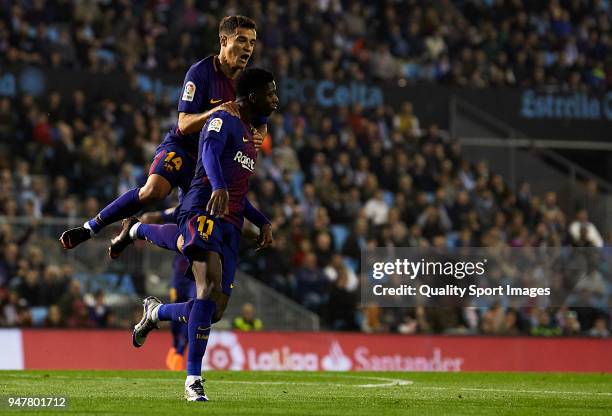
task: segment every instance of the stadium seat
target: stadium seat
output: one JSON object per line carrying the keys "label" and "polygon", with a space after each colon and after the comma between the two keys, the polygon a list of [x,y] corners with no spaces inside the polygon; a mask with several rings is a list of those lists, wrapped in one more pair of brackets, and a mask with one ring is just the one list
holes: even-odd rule
{"label": "stadium seat", "polygon": [[39,307],[32,307],[31,309],[32,321],[33,326],[43,326],[48,314],[48,310],[46,307],[42,306],[37,306]]}
{"label": "stadium seat", "polygon": [[293,173],[292,180],[292,192],[295,198],[301,201],[301,200],[303,196],[302,189],[304,180],[304,176],[302,172],[301,171],[297,171]]}
{"label": "stadium seat", "polygon": [[385,202],[389,207],[393,206],[394,198],[394,196],[392,192],[388,191],[384,191],[383,193],[383,197]]}
{"label": "stadium seat", "polygon": [[334,246],[337,251],[341,251],[344,244],[349,234],[349,231],[347,227],[343,225],[332,225],[330,228],[334,241]]}
{"label": "stadium seat", "polygon": [[358,273],[359,269],[359,261],[354,259],[350,257],[345,257],[347,256],[343,257],[343,258],[345,265],[353,271],[353,272]]}
{"label": "stadium seat", "polygon": [[449,232],[447,235],[447,246],[448,248],[452,248],[456,247],[459,240],[459,234],[456,232]]}

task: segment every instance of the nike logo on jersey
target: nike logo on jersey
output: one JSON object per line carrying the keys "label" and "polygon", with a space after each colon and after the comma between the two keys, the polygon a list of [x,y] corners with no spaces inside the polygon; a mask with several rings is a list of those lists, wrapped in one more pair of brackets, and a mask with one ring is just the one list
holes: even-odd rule
{"label": "nike logo on jersey", "polygon": [[222,99],[212,99],[211,97],[210,102],[210,104],[216,104],[222,101]]}
{"label": "nike logo on jersey", "polygon": [[244,135],[242,139],[244,143],[248,143],[249,142],[247,138],[246,138]]}

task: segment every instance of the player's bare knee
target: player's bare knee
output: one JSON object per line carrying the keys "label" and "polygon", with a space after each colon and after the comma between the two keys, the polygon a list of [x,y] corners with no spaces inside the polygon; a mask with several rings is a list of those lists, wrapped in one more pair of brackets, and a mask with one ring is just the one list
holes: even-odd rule
{"label": "player's bare knee", "polygon": [[159,201],[164,199],[167,195],[166,190],[162,187],[158,185],[148,185],[148,184],[140,189],[139,194],[139,198],[142,203],[151,203]]}
{"label": "player's bare knee", "polygon": [[160,175],[154,174],[148,177],[146,184],[139,190],[139,198],[141,202],[145,203],[149,203],[159,201],[164,199],[172,190],[172,186],[168,180]]}

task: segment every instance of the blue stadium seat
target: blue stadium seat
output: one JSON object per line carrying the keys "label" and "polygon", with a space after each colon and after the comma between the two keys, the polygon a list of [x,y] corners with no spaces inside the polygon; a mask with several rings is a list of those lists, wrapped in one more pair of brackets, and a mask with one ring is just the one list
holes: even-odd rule
{"label": "blue stadium seat", "polygon": [[330,229],[334,240],[335,251],[341,251],[344,244],[349,234],[349,231],[347,227],[343,225],[331,225]]}
{"label": "blue stadium seat", "polygon": [[33,326],[44,326],[44,322],[48,315],[48,310],[46,307],[42,306],[37,306],[39,307],[32,307],[31,310],[32,320]]}
{"label": "blue stadium seat", "polygon": [[129,274],[123,274],[122,278],[120,283],[119,292],[128,295],[136,295],[136,291],[133,284],[132,276]]}
{"label": "blue stadium seat", "polygon": [[392,192],[388,191],[384,191],[383,194],[383,198],[386,204],[390,207],[392,207],[394,202],[394,195]]}
{"label": "blue stadium seat", "polygon": [[301,171],[297,171],[293,173],[292,178],[292,188],[293,196],[300,201],[301,201],[303,197],[303,193],[302,191],[303,187],[304,177],[303,173]]}
{"label": "blue stadium seat", "polygon": [[350,257],[343,257],[344,262],[346,266],[352,270],[353,272],[358,273],[359,266],[359,262],[356,260]]}
{"label": "blue stadium seat", "polygon": [[448,248],[452,248],[456,247],[459,240],[459,233],[455,232],[449,232],[447,235],[447,246]]}
{"label": "blue stadium seat", "polygon": [[115,293],[129,295],[135,295],[136,291],[133,283],[132,276],[128,274],[107,273],[91,274],[81,272],[79,273],[74,273],[76,278],[81,281],[83,293],[88,292],[93,293],[100,289],[107,293]]}
{"label": "blue stadium seat", "polygon": [[143,175],[145,174],[143,166],[139,165],[133,165],[132,171],[132,175],[134,178],[138,178]]}

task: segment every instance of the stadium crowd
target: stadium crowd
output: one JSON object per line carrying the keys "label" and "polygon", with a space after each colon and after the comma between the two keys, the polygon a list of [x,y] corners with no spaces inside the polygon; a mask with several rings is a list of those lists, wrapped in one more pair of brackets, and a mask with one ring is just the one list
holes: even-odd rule
{"label": "stadium crowd", "polygon": [[307,1],[208,1],[126,0],[104,1],[38,0],[17,2],[4,0],[0,2],[0,64],[9,66],[18,62],[62,68],[76,68],[99,72],[117,69],[130,72],[136,68],[148,70],[180,71],[217,47],[217,27],[220,16],[241,12],[255,19],[259,26],[259,45],[254,56],[259,65],[273,69],[277,76],[332,79],[374,79],[405,82],[426,81],[462,86],[520,86],[536,88],[549,87],[573,91],[604,90],[612,85],[612,66],[610,62],[612,8],[607,0],[554,0],[547,2],[520,0],[465,0],[453,1],[393,0],[370,2],[333,0]]}
{"label": "stadium crowd", "polygon": [[[358,273],[361,248],[377,246],[420,246],[603,247],[612,243],[612,238],[588,219],[598,187],[595,182],[584,183],[578,211],[571,219],[560,207],[557,194],[533,195],[527,180],[514,192],[485,160],[472,165],[462,158],[460,146],[435,125],[421,126],[410,102],[397,109],[383,106],[369,113],[358,106],[324,111],[314,105],[289,102],[269,120],[269,136],[260,157],[250,197],[273,222],[276,246],[256,256],[245,241],[241,268],[319,314],[328,329],[374,332],[423,333],[459,333],[609,336],[609,307],[594,308],[512,309],[496,303],[485,308],[447,309],[359,307]],[[612,81],[606,51],[609,46],[608,2],[594,2],[588,14],[580,2],[551,1],[547,7],[534,7],[535,2],[437,2],[373,2],[371,6],[337,1],[303,2],[250,2],[242,9],[239,2],[207,2],[206,13],[198,2],[184,1],[181,8],[170,8],[168,2],[88,1],[37,1],[17,3],[0,1],[0,65],[20,63],[95,71],[144,69],[179,72],[217,47],[216,26],[219,16],[245,10],[260,26],[254,62],[284,76],[336,79],[428,80],[456,85],[561,86],[578,89],[603,88]],[[94,100],[78,89],[70,97],[53,92],[38,100],[28,95],[0,100],[0,216],[30,218],[34,227],[22,234],[5,222],[0,225],[0,326],[30,326],[32,306],[47,309],[46,326],[122,326],[105,303],[103,292],[84,294],[70,265],[46,259],[34,224],[43,216],[70,219],[95,216],[102,204],[144,181],[150,160],[165,131],[176,117],[175,103],[155,102],[152,97],[135,91],[134,101]],[[610,285],[596,269],[585,287],[590,294],[609,300]],[[368,25],[375,16],[380,25]]]}

